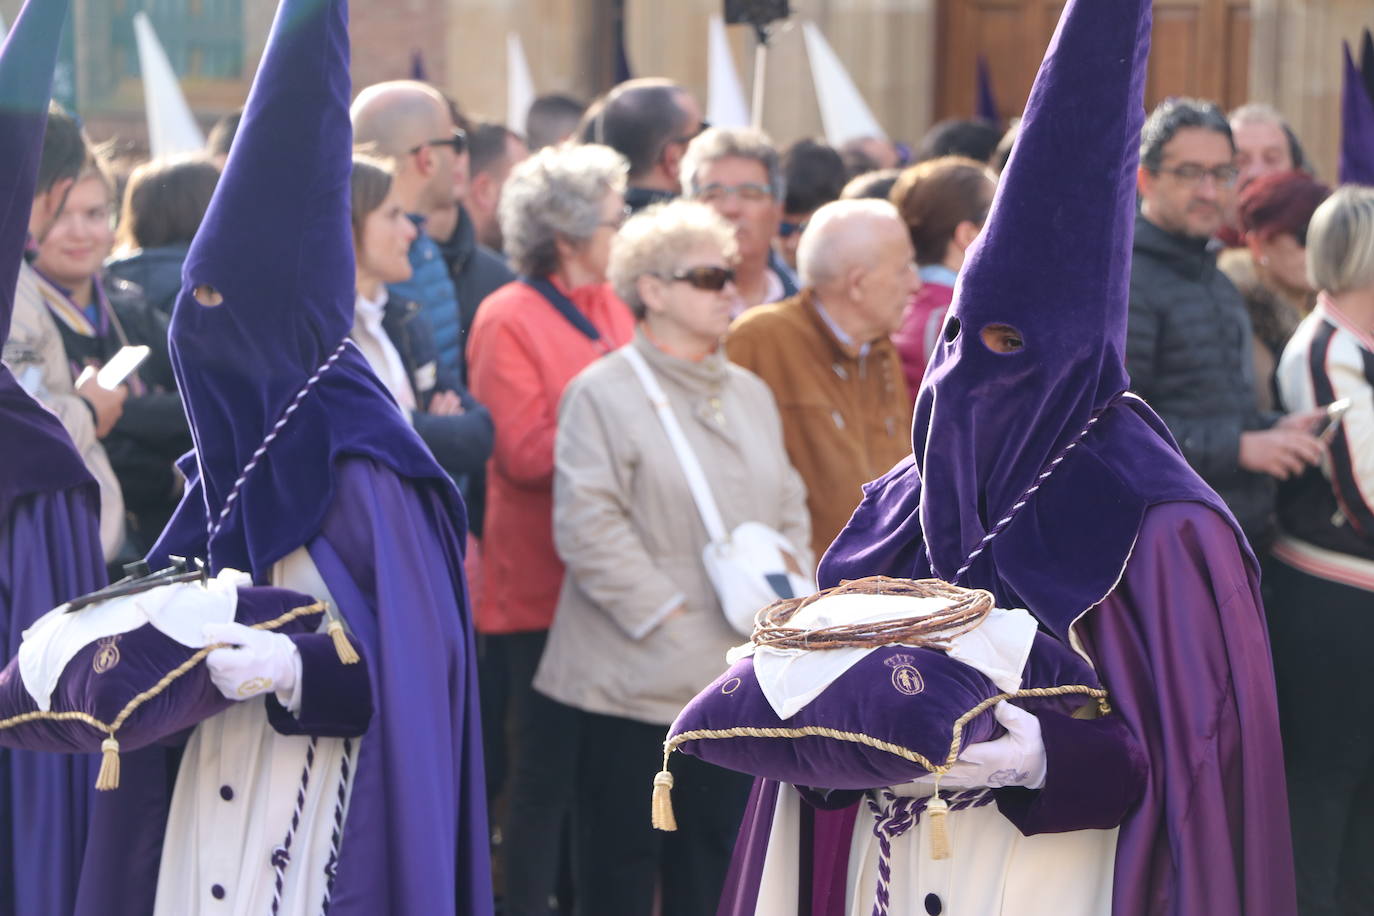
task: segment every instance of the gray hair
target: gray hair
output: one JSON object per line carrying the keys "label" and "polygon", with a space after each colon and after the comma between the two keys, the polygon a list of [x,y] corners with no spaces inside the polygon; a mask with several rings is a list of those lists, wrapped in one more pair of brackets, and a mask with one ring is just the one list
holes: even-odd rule
{"label": "gray hair", "polygon": [[1310,222],[1307,237],[1307,263],[1308,281],[1312,288],[1336,294],[1374,286],[1374,188],[1348,185],[1338,189],[1316,209]]}
{"label": "gray hair", "polygon": [[1212,102],[1199,99],[1178,97],[1167,99],[1161,103],[1151,112],[1142,129],[1139,154],[1141,166],[1152,172],[1157,172],[1162,165],[1164,148],[1181,129],[1200,128],[1217,132],[1226,138],[1234,154],[1235,144],[1230,125],[1220,109]]}
{"label": "gray hair", "polygon": [[1247,124],[1271,124],[1276,126],[1282,131],[1288,144],[1290,156],[1294,169],[1311,172],[1304,149],[1296,133],[1284,117],[1274,106],[1264,103],[1248,103],[1233,110],[1228,116],[1229,124],[1233,130]]}
{"label": "gray hair", "polygon": [[617,294],[638,319],[644,317],[646,306],[638,290],[638,278],[648,275],[667,278],[684,266],[680,259],[695,248],[709,245],[719,248],[728,262],[734,262],[737,252],[734,229],[710,207],[696,202],[680,199],[650,207],[630,219],[621,229],[613,246],[608,269],[608,277]]}
{"label": "gray hair", "polygon": [[798,274],[804,287],[815,288],[841,276],[854,265],[867,263],[873,252],[871,227],[888,221],[905,237],[907,228],[895,206],[888,201],[869,198],[838,201],[825,205],[812,216],[798,244],[797,253]]}
{"label": "gray hair", "polygon": [[558,268],[557,240],[585,241],[594,234],[601,220],[601,204],[608,193],[625,193],[628,165],[620,154],[605,146],[589,144],[577,146],[566,145],[542,149],[514,168],[503,188],[498,215],[507,253],[517,271],[529,277],[546,277]]}
{"label": "gray hair", "polygon": [[785,185],[778,152],[769,137],[760,131],[746,128],[710,128],[692,140],[683,157],[680,168],[680,181],[688,193],[695,194],[702,190],[698,180],[699,172],[710,163],[727,158],[739,158],[756,161],[764,167],[773,197],[780,202],[785,198]]}

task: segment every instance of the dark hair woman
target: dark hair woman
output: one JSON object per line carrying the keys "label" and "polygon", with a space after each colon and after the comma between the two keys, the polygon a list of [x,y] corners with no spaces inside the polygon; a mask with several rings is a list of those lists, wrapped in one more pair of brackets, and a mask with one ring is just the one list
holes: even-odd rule
{"label": "dark hair woman", "polygon": [[183,156],[149,161],[133,170],[126,185],[115,242],[118,255],[107,263],[106,270],[112,275],[141,287],[150,306],[168,317],[181,284],[181,267],[190,243],[199,227],[219,178],[219,168],[201,156]]}

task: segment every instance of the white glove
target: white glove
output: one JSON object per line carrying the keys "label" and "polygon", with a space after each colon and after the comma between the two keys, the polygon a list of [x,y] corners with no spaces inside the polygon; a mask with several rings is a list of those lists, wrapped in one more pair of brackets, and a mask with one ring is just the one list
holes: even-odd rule
{"label": "white glove", "polygon": [[292,640],[283,634],[251,628],[235,622],[203,625],[203,635],[208,643],[230,643],[235,647],[217,649],[209,653],[206,662],[212,681],[225,697],[238,702],[272,691],[286,708],[293,713],[298,711],[301,664],[299,652]]}
{"label": "white glove", "polygon": [[[1036,790],[1044,785],[1047,765],[1040,724],[1035,716],[1003,700],[994,707],[994,715],[1008,733],[996,739],[967,746],[948,772],[940,778],[940,787],[958,788],[1022,786]],[[924,777],[921,781],[933,781],[933,777]]]}

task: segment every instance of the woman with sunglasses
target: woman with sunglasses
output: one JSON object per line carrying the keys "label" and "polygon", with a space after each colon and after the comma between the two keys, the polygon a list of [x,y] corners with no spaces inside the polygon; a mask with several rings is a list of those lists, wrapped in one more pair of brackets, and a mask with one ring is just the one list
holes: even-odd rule
{"label": "woman with sunglasses", "polygon": [[[627,165],[619,154],[602,145],[547,147],[514,168],[503,189],[499,213],[507,252],[521,279],[501,287],[480,304],[468,340],[468,362],[471,393],[490,409],[495,428],[495,446],[488,468],[480,586],[474,619],[481,639],[480,663],[489,791],[498,794],[504,775],[507,803],[500,850],[505,860],[505,914],[547,916],[560,869],[563,823],[572,801],[567,759],[576,752],[575,718],[572,711],[534,692],[531,683],[557,603],[564,572],[551,533],[554,444],[559,401],[568,382],[582,369],[631,339],[634,318],[605,281],[611,242],[624,220]],[[513,744],[509,766],[503,758],[508,708]]]}
{"label": "woman with sunglasses", "polygon": [[632,361],[636,356],[661,388],[706,479],[728,531],[746,521],[763,522],[795,544],[797,568],[811,570],[805,490],[785,451],[778,408],[763,380],[728,361],[720,344],[738,295],[731,267],[736,248],[733,229],[704,204],[681,201],[652,208],[630,219],[617,237],[608,271],[616,290],[641,322],[630,345],[585,369],[568,387],[559,412],[553,516],[555,540],[567,570],[544,657],[535,680],[536,689],[578,710],[580,755],[576,762],[577,896],[580,910],[600,916],[649,916],[660,885],[663,916],[693,916],[714,911],[751,783],[749,777],[684,758],[674,763],[679,830],[671,835],[651,830],[646,792],[661,764],[663,734],[683,706],[721,671],[726,651],[741,640],[722,612],[701,558],[708,539],[678,458]]}

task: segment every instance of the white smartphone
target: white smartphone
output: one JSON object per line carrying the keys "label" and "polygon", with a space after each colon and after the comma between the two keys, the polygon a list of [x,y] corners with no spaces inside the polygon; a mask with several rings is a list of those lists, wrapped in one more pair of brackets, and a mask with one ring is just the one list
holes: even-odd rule
{"label": "white smartphone", "polygon": [[1334,436],[1340,425],[1341,420],[1352,404],[1350,398],[1342,398],[1326,406],[1326,416],[1323,422],[1325,424],[1317,434],[1318,438],[1325,443],[1330,441]]}
{"label": "white smartphone", "polygon": [[113,391],[150,356],[150,349],[147,345],[123,346],[103,367],[98,370],[88,366],[80,375],[76,381],[77,388],[81,386],[94,374],[97,384],[106,390]]}

